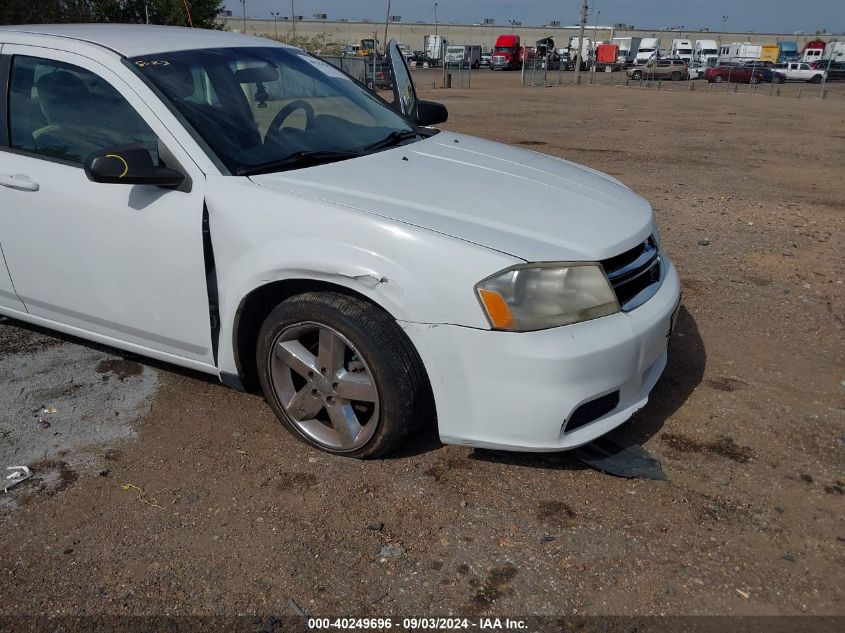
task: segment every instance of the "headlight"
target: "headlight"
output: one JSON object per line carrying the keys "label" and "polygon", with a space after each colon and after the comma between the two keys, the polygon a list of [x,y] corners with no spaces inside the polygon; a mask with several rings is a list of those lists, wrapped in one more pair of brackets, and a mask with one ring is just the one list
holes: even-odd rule
{"label": "headlight", "polygon": [[493,329],[519,331],[532,331],[580,322],[616,313],[620,308],[615,294],[599,264],[592,263],[551,263],[547,264],[527,264],[508,269],[476,284],[476,291]]}

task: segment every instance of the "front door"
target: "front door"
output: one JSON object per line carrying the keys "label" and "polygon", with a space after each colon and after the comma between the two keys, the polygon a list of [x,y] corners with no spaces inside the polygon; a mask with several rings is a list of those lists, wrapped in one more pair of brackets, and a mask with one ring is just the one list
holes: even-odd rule
{"label": "front door", "polygon": [[[106,67],[80,55],[38,47],[6,44],[2,53],[9,62],[8,145],[0,148],[0,174],[14,174],[23,188],[0,187],[0,234],[6,261],[18,296],[30,313],[84,336],[89,332],[119,347],[148,349],[204,365],[214,364],[203,248],[203,210],[204,176],[185,154],[168,130],[128,84]],[[100,184],[89,181],[83,169],[84,158],[93,151],[129,143],[142,143],[159,164],[181,168],[192,182],[188,190],[171,190],[143,185]],[[0,291],[7,286],[6,275],[0,275]]]}
{"label": "front door", "polygon": [[[23,312],[25,308],[18,298],[8,271],[2,249],[4,235],[0,231],[0,307]],[[8,65],[3,63],[2,50],[4,45],[0,43],[0,147],[5,141],[6,130],[4,130],[6,97],[4,92],[8,77]],[[0,172],[0,187],[11,188],[15,185],[15,175]]]}

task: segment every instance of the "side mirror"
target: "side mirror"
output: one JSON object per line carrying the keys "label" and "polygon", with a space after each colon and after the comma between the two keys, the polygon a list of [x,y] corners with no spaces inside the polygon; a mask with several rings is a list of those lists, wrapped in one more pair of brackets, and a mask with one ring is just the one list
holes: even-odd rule
{"label": "side mirror", "polygon": [[181,172],[168,168],[155,166],[149,151],[141,144],[132,144],[107,148],[90,154],[85,161],[84,168],[86,176],[93,182],[112,184],[148,185],[169,188],[177,188],[184,181],[185,177]]}
{"label": "side mirror", "polygon": [[446,107],[440,103],[429,101],[420,100],[417,102],[416,121],[420,126],[428,126],[442,123],[448,121],[448,111]]}

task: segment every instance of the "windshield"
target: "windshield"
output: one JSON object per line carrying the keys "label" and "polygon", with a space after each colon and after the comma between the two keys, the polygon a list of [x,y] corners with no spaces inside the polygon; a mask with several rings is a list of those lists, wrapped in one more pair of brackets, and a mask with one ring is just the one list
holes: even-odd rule
{"label": "windshield", "polygon": [[508,53],[512,52],[513,49],[510,47],[497,46],[494,50],[495,53]]}
{"label": "windshield", "polygon": [[415,130],[406,120],[359,84],[329,64],[297,49],[277,47],[243,47],[174,52],[134,58],[129,61],[154,84],[183,116],[232,174],[245,174],[269,171],[272,165],[301,154],[357,155],[390,136],[397,137]]}

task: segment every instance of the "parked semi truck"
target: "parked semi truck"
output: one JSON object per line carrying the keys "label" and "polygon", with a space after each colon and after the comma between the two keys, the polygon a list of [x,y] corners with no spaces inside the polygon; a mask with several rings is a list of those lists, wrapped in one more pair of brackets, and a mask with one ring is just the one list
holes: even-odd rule
{"label": "parked semi truck", "polygon": [[759,60],[761,49],[761,45],[753,44],[749,42],[735,42],[723,45],[720,49],[719,56],[719,63],[730,62],[750,62]]}
{"label": "parked semi truck", "polygon": [[826,46],[823,53],[823,59],[829,59],[835,62],[838,61],[845,61],[845,41],[831,41]]}
{"label": "parked semi truck", "polygon": [[797,42],[793,41],[783,41],[779,43],[779,56],[778,60],[781,62],[799,61],[799,56]]}
{"label": "parked semi truck", "polygon": [[656,38],[642,38],[634,60],[635,65],[643,65],[652,59],[656,59],[659,55],[660,39]]}
{"label": "parked semi truck", "polygon": [[424,35],[424,47],[425,61],[431,66],[441,66],[445,50],[448,45],[448,41],[441,35]]}
{"label": "parked semi truck", "polygon": [[450,66],[470,67],[474,69],[479,68],[481,64],[481,45],[475,45],[465,44],[463,45],[450,45],[446,47],[446,63]]}
{"label": "parked semi truck", "polygon": [[507,34],[498,36],[492,53],[490,70],[515,70],[520,68],[524,52],[519,35]]}
{"label": "parked semi truck", "polygon": [[620,50],[618,44],[608,44],[605,43],[597,45],[596,49],[595,59],[597,70],[602,71],[608,68],[612,70],[620,70],[624,65],[624,61],[620,60]]}
{"label": "parked semi truck", "polygon": [[806,43],[802,49],[800,55],[800,61],[809,62],[815,61],[822,58],[826,46],[826,42],[822,40],[813,40]]}
{"label": "parked semi truck", "polygon": [[583,71],[588,68],[593,54],[593,43],[590,38],[584,38],[581,43],[578,36],[572,36],[569,41],[569,55],[570,61],[567,69],[571,70],[575,68],[579,49],[581,50],[581,67]]}
{"label": "parked semi truck", "polygon": [[717,41],[713,40],[697,40],[693,50],[693,61],[699,64],[711,66],[715,66],[718,62],[719,58],[719,47]]}
{"label": "parked semi truck", "polygon": [[536,40],[534,54],[534,58],[539,65],[538,67],[546,68],[549,70],[557,70],[561,68],[562,60],[554,41],[553,37],[549,36]]}
{"label": "parked semi truck", "polygon": [[670,57],[683,59],[688,64],[692,61],[693,55],[693,49],[692,42],[687,39],[673,39],[670,51]]}
{"label": "parked semi truck", "polygon": [[768,62],[772,64],[777,63],[779,56],[779,46],[776,44],[763,44],[761,47],[758,59],[762,62]]}
{"label": "parked semi truck", "polygon": [[612,43],[618,46],[618,59],[621,64],[625,65],[633,63],[639,48],[642,38],[636,37],[623,37],[621,38],[613,38]]}

